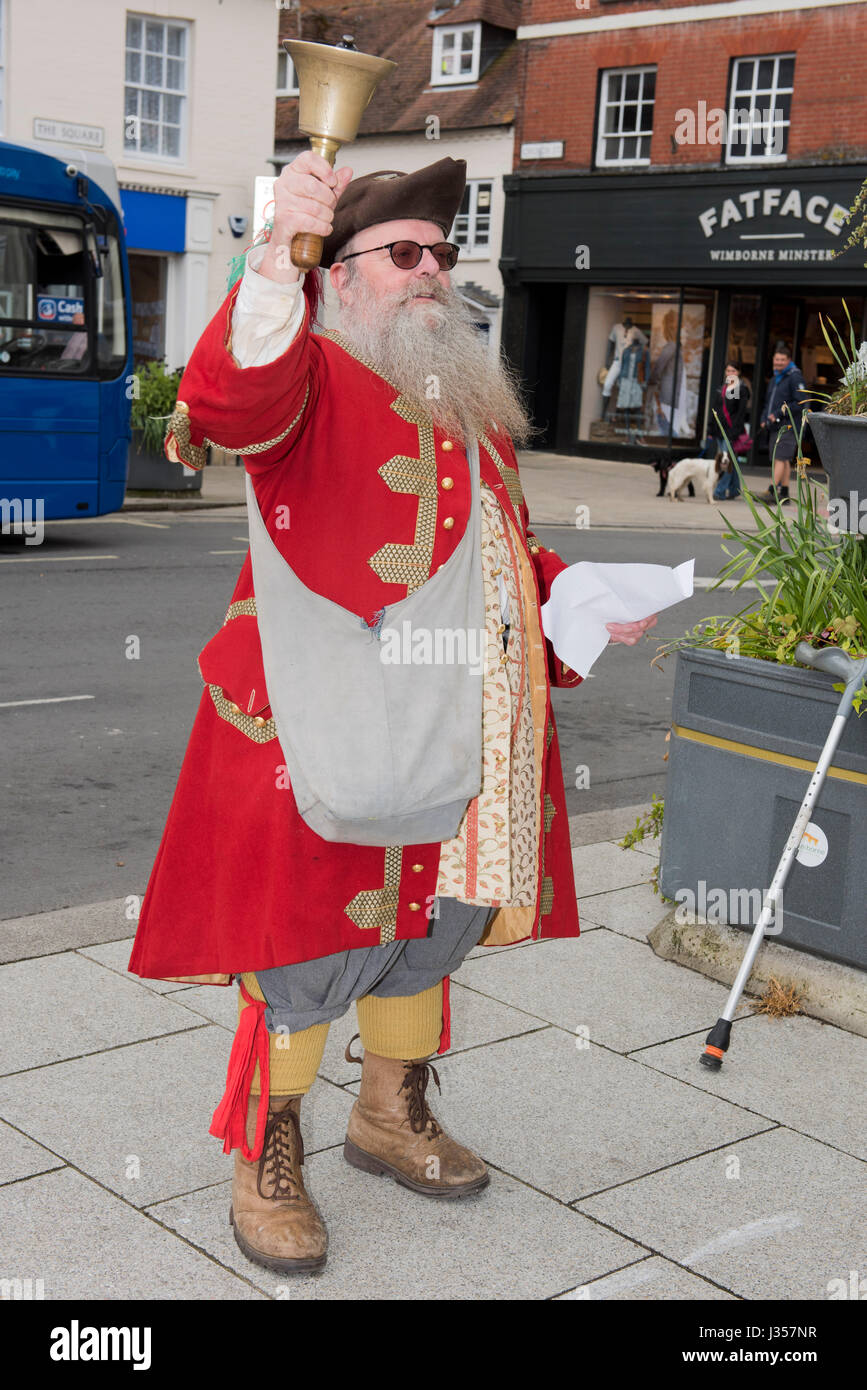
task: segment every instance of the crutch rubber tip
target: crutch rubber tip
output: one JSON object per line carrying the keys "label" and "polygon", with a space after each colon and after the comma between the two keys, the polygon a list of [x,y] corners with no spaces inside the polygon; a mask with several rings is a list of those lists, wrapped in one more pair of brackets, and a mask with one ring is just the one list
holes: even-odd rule
{"label": "crutch rubber tip", "polygon": [[704,1066],[712,1070],[717,1071],[721,1069],[722,1063],[722,1056],[713,1054],[708,1050],[700,1056],[700,1063]]}

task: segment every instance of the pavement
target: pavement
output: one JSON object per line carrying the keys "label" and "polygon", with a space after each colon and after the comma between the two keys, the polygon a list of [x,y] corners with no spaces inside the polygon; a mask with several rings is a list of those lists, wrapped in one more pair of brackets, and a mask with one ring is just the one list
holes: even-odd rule
{"label": "pavement", "polygon": [[[518,455],[523,487],[533,523],[589,527],[720,532],[723,517],[743,529],[756,529],[748,504],[741,498],[732,502],[708,504],[702,495],[674,502],[657,496],[658,476],[649,465],[569,456],[543,451],[523,451]],[[219,462],[204,469],[201,492],[172,497],[142,496],[126,498],[124,511],[140,511],[156,509],[186,510],[201,507],[245,505],[244,470],[224,454]],[[769,480],[768,471],[755,470],[747,475],[756,493],[765,491]]]}
{"label": "pavement", "polygon": [[207,1131],[222,1090],[236,1016],[236,990],[140,980],[126,972],[135,923],[129,898],[2,923],[18,950],[0,970],[4,1008],[0,1021],[0,1229],[3,1233],[1,1279],[27,1279],[45,1300],[443,1300],[824,1300],[867,1285],[863,1230],[867,1145],[862,1109],[867,1039],[809,1017],[767,1018],[746,1001],[734,1026],[732,1046],[721,1073],[711,1074],[698,1063],[706,1032],[721,1011],[725,987],[655,954],[646,937],[668,910],[649,885],[658,850],[653,840],[625,852],[616,843],[644,807],[571,817],[581,938],[475,949],[452,979],[453,1049],[436,1063],[443,1087],[432,1103],[443,1126],[483,1155],[492,1175],[488,1190],[457,1203],[437,1203],[346,1165],[341,1148],[359,1072],[342,1055],[356,1024],[353,1010],[332,1027],[319,1078],[303,1105],[307,1181],[330,1229],[329,1261],[321,1276],[287,1278],[254,1266],[237,1250],[228,1221],[232,1161]]}

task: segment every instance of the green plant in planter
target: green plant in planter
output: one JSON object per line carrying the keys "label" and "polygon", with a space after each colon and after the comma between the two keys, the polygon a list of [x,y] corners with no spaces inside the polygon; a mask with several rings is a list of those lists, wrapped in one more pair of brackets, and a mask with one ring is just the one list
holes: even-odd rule
{"label": "green plant in planter", "polygon": [[[824,413],[829,415],[858,416],[867,416],[867,341],[857,345],[854,327],[845,299],[843,305],[849,326],[848,344],[832,320],[827,323],[820,314],[820,324],[827,344],[842,374],[839,389],[832,393],[815,393],[810,399],[824,402]],[[836,347],[829,332],[829,326],[836,339]]]}
{"label": "green plant in planter", "polygon": [[151,361],[137,367],[133,373],[135,384],[131,408],[131,428],[136,439],[138,452],[149,452],[162,455],[166,420],[170,417],[175,407],[181,375],[180,370],[169,372],[167,363]]}
{"label": "green plant in planter", "polygon": [[[722,548],[729,557],[712,588],[732,579],[736,590],[751,582],[763,587],[764,597],[733,616],[709,616],[680,638],[659,648],[653,664],[680,649],[705,648],[795,666],[794,648],[801,639],[815,646],[836,646],[854,656],[867,654],[867,538],[855,534],[831,532],[820,510],[819,500],[827,497],[827,489],[807,479],[805,465],[799,462],[797,473],[797,510],[761,501],[765,516],[760,515],[756,500],[744,486],[741,491],[759,528],[753,533],[726,522]],[[854,705],[859,715],[867,692],[863,687]],[[741,472],[729,445],[733,466]]]}
{"label": "green plant in planter", "polygon": [[860,242],[867,250],[867,180],[864,181],[849,210],[847,223],[850,227],[848,240],[833,253],[835,258],[856,245]]}

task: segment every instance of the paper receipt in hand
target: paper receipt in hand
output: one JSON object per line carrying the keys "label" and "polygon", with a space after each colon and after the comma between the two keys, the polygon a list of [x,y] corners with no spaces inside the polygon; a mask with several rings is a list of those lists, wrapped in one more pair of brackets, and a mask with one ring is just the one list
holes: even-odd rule
{"label": "paper receipt in hand", "polygon": [[634,622],[654,614],[692,596],[694,564],[694,558],[674,568],[651,564],[623,564],[580,562],[567,567],[553,581],[548,602],[541,609],[543,628],[559,659],[581,676],[586,676],[611,638],[605,624]]}

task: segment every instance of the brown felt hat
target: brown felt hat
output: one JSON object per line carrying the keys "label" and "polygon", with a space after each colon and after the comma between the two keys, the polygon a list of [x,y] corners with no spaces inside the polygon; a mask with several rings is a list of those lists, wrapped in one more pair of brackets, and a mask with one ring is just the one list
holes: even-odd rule
{"label": "brown felt hat", "polygon": [[340,251],[356,233],[375,224],[401,219],[413,219],[437,223],[447,236],[460,206],[466,183],[466,161],[445,158],[412,173],[390,170],[379,171],[351,180],[341,196],[335,211],[332,232],[325,240],[321,266],[328,269],[338,258]]}

